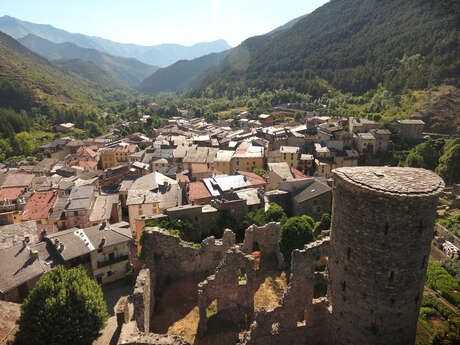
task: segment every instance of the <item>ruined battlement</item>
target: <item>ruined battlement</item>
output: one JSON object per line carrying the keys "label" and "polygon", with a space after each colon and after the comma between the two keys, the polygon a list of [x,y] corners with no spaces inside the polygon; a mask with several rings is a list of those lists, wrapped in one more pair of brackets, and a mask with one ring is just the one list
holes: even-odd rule
{"label": "ruined battlement", "polygon": [[170,234],[168,231],[155,227],[147,227],[144,229],[143,242],[143,250],[145,254],[144,260],[146,267],[150,269],[152,277],[156,282],[155,286],[162,288],[169,281],[182,278],[188,275],[204,276],[215,268],[223,257],[224,252],[235,244],[235,235],[229,230],[225,232],[222,240],[218,240],[213,237],[208,237],[202,241],[201,246],[197,246],[183,241],[178,236]]}
{"label": "ruined battlement", "polygon": [[[180,238],[158,228],[146,228],[144,237],[145,262],[147,269],[139,274],[133,297],[135,322],[126,323],[121,335],[131,334],[130,344],[160,344],[183,345],[187,344],[183,338],[143,333],[138,330],[149,329],[148,320],[153,311],[153,292],[158,285],[165,286],[168,279],[177,279],[189,275],[203,278],[197,287],[199,312],[198,337],[207,331],[207,307],[216,299],[219,316],[232,320],[248,320],[250,313],[253,321],[238,344],[243,345],[317,345],[388,344],[405,345],[414,343],[431,242],[433,237],[437,200],[445,183],[434,173],[421,169],[378,167],[353,167],[334,170],[333,204],[330,236],[306,245],[300,250],[294,250],[291,257],[289,284],[277,307],[254,312],[254,294],[258,288],[257,275],[260,270],[274,268],[267,263],[274,262],[276,267],[283,267],[283,259],[278,246],[280,223],[270,223],[261,227],[251,226],[246,230],[244,243],[240,246],[235,245],[235,234],[226,229],[222,239],[208,238],[202,241],[200,248],[183,242]],[[121,309],[117,314],[120,323],[127,318]],[[254,258],[260,257],[260,266]]]}

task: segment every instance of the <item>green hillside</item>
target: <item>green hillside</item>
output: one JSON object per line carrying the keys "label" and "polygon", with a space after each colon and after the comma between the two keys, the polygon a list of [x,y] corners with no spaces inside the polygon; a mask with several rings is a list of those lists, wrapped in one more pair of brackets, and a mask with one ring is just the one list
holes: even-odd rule
{"label": "green hillside", "polygon": [[[29,109],[37,104],[49,103],[57,105],[68,104],[99,104],[123,99],[133,93],[129,88],[120,89],[119,86],[102,85],[80,77],[75,74],[71,75],[65,72],[45,59],[27,49],[11,37],[0,32],[0,81],[3,86],[0,90],[0,107],[7,107],[11,106],[16,109]],[[31,96],[27,100],[19,101],[26,93]],[[16,97],[11,96],[16,92]]]}
{"label": "green hillside", "polygon": [[134,91],[125,84],[113,76],[103,70],[93,63],[85,60],[77,59],[71,59],[67,60],[64,59],[51,62],[67,73],[75,76],[84,78],[94,83],[105,90],[114,90],[111,92],[120,92],[120,97],[124,94],[134,93]]}
{"label": "green hillside", "polygon": [[233,97],[247,93],[248,89],[271,90],[293,88],[300,92],[320,96],[315,78],[318,77],[327,81],[329,85],[343,92],[362,94],[371,89],[376,89],[379,83],[395,95],[405,89],[421,89],[444,83],[458,85],[460,70],[460,34],[458,30],[460,19],[460,3],[455,0],[395,0],[391,1],[371,0],[333,0],[301,19],[290,28],[268,35],[250,38],[234,49],[219,65],[206,75],[201,85],[191,94],[195,96]]}
{"label": "green hillside", "polygon": [[55,60],[66,59],[64,60],[79,59],[89,61],[93,63],[108,73],[132,87],[139,85],[139,83],[158,69],[158,67],[145,64],[133,58],[126,58],[114,56],[101,52],[95,49],[82,48],[75,44],[67,42],[63,43],[55,43],[37,36],[30,34],[17,40],[26,47],[49,60]]}
{"label": "green hillside", "polygon": [[212,67],[216,65],[227,55],[229,51],[225,51],[220,53],[214,53],[206,55],[202,57],[191,60],[182,60],[177,62],[172,65],[158,70],[146,79],[139,85],[138,89],[143,92],[153,94],[165,91],[183,91],[198,82],[200,75]]}

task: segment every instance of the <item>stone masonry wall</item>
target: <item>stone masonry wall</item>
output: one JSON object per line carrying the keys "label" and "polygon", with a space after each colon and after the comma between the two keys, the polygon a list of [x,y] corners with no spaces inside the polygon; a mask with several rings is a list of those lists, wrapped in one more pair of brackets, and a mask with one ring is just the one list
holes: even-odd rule
{"label": "stone masonry wall", "polygon": [[213,271],[223,257],[225,251],[234,245],[235,238],[234,234],[230,230],[226,230],[222,240],[218,240],[213,237],[209,237],[202,241],[201,248],[197,248],[193,245],[184,242],[177,236],[171,235],[168,231],[157,228],[144,228],[143,249],[145,253],[145,265],[150,271],[156,282],[154,287],[162,288],[166,286],[169,282],[191,275],[204,277]]}
{"label": "stone masonry wall", "polygon": [[295,250],[292,255],[290,282],[279,307],[269,310],[263,310],[257,313],[255,320],[239,345],[274,345],[278,344],[297,345],[303,345],[307,343],[312,345],[329,344],[328,326],[329,322],[329,304],[327,298],[314,299],[314,284],[316,263],[328,255],[329,245],[329,238],[306,245],[303,250]]}
{"label": "stone masonry wall", "polygon": [[154,299],[151,298],[151,295],[154,288],[151,284],[151,280],[150,273],[149,269],[142,269],[139,273],[137,278],[132,297],[132,301],[134,308],[134,318],[136,322],[137,328],[141,331],[149,331],[151,310],[153,310],[154,306]]}
{"label": "stone masonry wall", "polygon": [[333,307],[331,321],[331,331],[336,345],[361,344],[385,345],[390,344],[401,345],[414,344],[419,310],[422,297],[431,241],[433,237],[433,227],[438,196],[443,186],[442,180],[436,174],[420,169],[376,167],[360,167],[358,168],[341,168],[334,172],[335,181],[331,230],[331,254],[328,261],[329,279],[329,294]]}
{"label": "stone masonry wall", "polygon": [[262,268],[269,268],[274,262],[277,264],[277,268],[282,268],[284,265],[284,260],[278,245],[280,230],[280,223],[271,222],[263,226],[252,225],[246,229],[244,241],[242,248],[242,252],[249,254],[257,250],[261,251],[260,266]]}
{"label": "stone masonry wall", "polygon": [[224,258],[217,267],[215,273],[209,276],[202,282],[198,286],[198,303],[200,312],[199,333],[202,334],[207,330],[207,317],[206,310],[213,300],[217,300],[218,311],[220,316],[230,320],[244,320],[246,314],[252,314],[254,310],[254,297],[257,287],[255,284],[256,278],[256,272],[255,261],[253,257],[244,253],[236,247],[234,247],[226,251]]}

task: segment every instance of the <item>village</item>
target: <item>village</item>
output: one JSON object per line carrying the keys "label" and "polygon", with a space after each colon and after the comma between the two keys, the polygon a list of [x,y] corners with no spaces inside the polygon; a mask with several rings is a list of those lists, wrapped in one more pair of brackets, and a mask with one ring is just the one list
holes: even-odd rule
{"label": "village", "polygon": [[[302,120],[274,124],[274,114],[261,114],[255,117],[244,111],[234,111],[234,118],[208,123],[202,118],[190,118],[185,110],[180,116],[170,118],[167,125],[156,130],[154,137],[137,132],[121,138],[115,126],[110,136],[79,140],[71,138],[73,124],[67,123],[56,126],[56,132],[62,132],[61,137],[39,148],[46,157],[35,165],[20,164],[0,166],[0,292],[0,300],[22,303],[41,276],[60,265],[69,268],[82,265],[93,279],[103,287],[140,271],[145,262],[141,254],[143,229],[152,221],[176,220],[192,224],[194,233],[187,233],[187,241],[199,247],[204,246],[210,236],[225,239],[224,228],[230,228],[237,236],[231,243],[246,241],[244,220],[248,213],[267,208],[274,203],[281,206],[288,217],[307,215],[319,222],[324,214],[331,214],[333,187],[332,171],[336,168],[379,165],[379,156],[393,150],[392,138],[422,142],[424,138],[424,122],[420,120],[399,120],[394,124],[395,132],[382,128],[380,122],[359,118],[333,118],[302,110]],[[443,256],[459,259],[459,245],[440,224],[435,241]],[[292,115],[301,105],[289,104],[274,108],[278,113]],[[459,206],[460,191],[454,187],[451,191],[454,208]]]}

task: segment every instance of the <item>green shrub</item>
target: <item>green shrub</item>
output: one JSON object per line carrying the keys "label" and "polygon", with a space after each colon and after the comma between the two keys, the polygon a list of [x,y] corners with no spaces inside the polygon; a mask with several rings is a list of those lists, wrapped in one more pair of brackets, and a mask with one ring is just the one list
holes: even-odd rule
{"label": "green shrub", "polygon": [[292,250],[297,249],[302,249],[304,245],[314,240],[313,229],[311,224],[313,222],[310,217],[306,216],[302,216],[300,217],[292,217],[287,220],[282,226],[280,231],[280,235],[279,244],[280,250],[284,256],[285,262],[290,264]]}
{"label": "green shrub", "polygon": [[60,344],[81,345],[90,345],[98,338],[108,319],[107,308],[100,286],[90,278],[82,267],[66,269],[61,265],[52,271],[43,275],[28,296],[21,307],[20,328],[20,337],[24,337],[28,344],[45,344],[56,345]]}
{"label": "green shrub", "polygon": [[430,307],[421,307],[420,310],[420,317],[424,319],[426,319],[436,314],[436,310]]}
{"label": "green shrub", "polygon": [[441,265],[441,263],[437,262],[430,261],[428,265],[427,273],[427,277],[426,284],[431,288],[440,291],[442,297],[443,297],[451,303],[460,308],[460,296],[458,293],[454,293],[454,289],[458,291],[460,287],[458,283]]}

